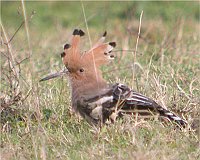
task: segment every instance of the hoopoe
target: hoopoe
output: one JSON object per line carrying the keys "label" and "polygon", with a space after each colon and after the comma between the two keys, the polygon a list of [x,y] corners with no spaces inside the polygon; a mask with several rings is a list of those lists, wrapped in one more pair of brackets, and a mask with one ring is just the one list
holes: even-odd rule
{"label": "hoopoe", "polygon": [[41,81],[48,80],[59,76],[64,74],[68,75],[70,81],[72,93],[71,92],[72,104],[72,109],[77,112],[91,124],[96,126],[100,126],[108,121],[114,122],[118,117],[123,117],[123,115],[127,114],[131,115],[137,113],[138,115],[145,116],[154,114],[158,114],[161,118],[176,122],[179,126],[184,126],[188,123],[181,118],[158,104],[153,100],[141,94],[134,91],[127,86],[123,84],[118,83],[114,84],[109,84],[103,79],[101,69],[100,71],[100,66],[106,64],[115,57],[112,53],[113,48],[115,48],[116,44],[115,42],[104,43],[105,38],[107,33],[105,32],[102,38],[88,51],[82,54],[79,48],[80,39],[85,33],[81,30],[75,29],[72,36],[71,44],[64,44],[64,53],[61,53],[62,60],[66,68],[64,70],[54,74],[52,74],[40,80]]}

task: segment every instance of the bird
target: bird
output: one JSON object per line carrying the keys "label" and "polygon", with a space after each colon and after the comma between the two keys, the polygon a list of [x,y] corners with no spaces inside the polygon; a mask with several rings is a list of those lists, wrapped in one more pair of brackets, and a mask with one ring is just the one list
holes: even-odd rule
{"label": "bird", "polygon": [[82,52],[80,49],[80,44],[81,38],[86,34],[80,29],[75,29],[73,32],[70,44],[64,44],[64,51],[60,54],[65,68],[59,72],[51,74],[41,79],[40,81],[45,81],[63,75],[67,75],[69,79],[71,88],[71,96],[72,108],[74,112],[80,115],[91,125],[99,127],[109,122],[113,123],[126,115],[136,115],[143,117],[158,115],[159,118],[167,121],[174,122],[180,127],[184,127],[187,125],[187,121],[181,118],[174,113],[163,107],[150,98],[149,98],[144,95],[137,92],[124,84],[120,83],[109,84],[103,77],[101,69],[101,66],[107,64],[115,58],[115,56],[112,51],[116,46],[116,42],[104,42],[107,34],[106,30],[102,37],[92,46],[90,50]]}

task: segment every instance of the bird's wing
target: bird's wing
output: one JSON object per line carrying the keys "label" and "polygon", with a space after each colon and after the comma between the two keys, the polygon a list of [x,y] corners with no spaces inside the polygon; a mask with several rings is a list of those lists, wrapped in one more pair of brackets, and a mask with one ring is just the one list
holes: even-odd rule
{"label": "bird's wing", "polygon": [[83,97],[83,99],[78,102],[78,107],[79,113],[91,123],[96,125],[101,123],[105,123],[107,119],[114,120],[119,116],[126,114],[135,113],[139,113],[139,115],[144,116],[150,115],[159,114],[159,117],[168,119],[168,120],[176,122],[179,126],[184,126],[188,123],[187,122],[168,110],[164,108],[159,105],[153,100],[141,94],[134,91],[125,85],[116,83],[118,84],[116,84],[111,86],[104,91],[103,91],[98,94],[90,96],[87,96]]}
{"label": "bird's wing", "polygon": [[119,105],[117,106],[120,112],[121,111],[123,113],[132,113],[137,111],[140,115],[147,115],[147,113],[151,113],[150,114],[154,113],[158,113],[160,117],[163,117],[175,122],[180,125],[184,125],[183,126],[187,124],[187,122],[182,119],[178,116],[166,109],[159,105],[153,100],[141,94],[134,91],[125,85],[121,84],[118,84],[114,86],[113,92],[113,96],[114,100],[117,100]]}
{"label": "bird's wing", "polygon": [[[112,88],[108,88],[101,90],[99,93],[91,95],[83,95],[77,102],[77,109],[78,111],[81,115],[83,117],[91,124],[98,125],[100,125],[106,121],[113,110],[114,109],[110,109],[115,106],[116,102],[114,102],[113,95],[113,89]],[[108,110],[105,110],[106,109]]]}

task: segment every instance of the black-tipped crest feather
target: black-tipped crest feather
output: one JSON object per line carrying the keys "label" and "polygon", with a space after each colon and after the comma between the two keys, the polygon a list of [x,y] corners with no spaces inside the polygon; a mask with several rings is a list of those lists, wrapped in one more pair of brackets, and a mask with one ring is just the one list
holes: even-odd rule
{"label": "black-tipped crest feather", "polygon": [[103,35],[103,37],[106,37],[107,33],[107,31],[105,31]]}
{"label": "black-tipped crest feather", "polygon": [[78,28],[77,30],[76,28],[73,32],[74,37],[76,35],[80,35]]}
{"label": "black-tipped crest feather", "polygon": [[80,36],[84,36],[85,34],[80,28],[79,33]]}
{"label": "black-tipped crest feather", "polygon": [[65,44],[64,47],[64,49],[67,49],[71,47],[71,45],[69,44]]}
{"label": "black-tipped crest feather", "polygon": [[116,47],[116,42],[109,42],[109,45],[113,46],[111,47]]}

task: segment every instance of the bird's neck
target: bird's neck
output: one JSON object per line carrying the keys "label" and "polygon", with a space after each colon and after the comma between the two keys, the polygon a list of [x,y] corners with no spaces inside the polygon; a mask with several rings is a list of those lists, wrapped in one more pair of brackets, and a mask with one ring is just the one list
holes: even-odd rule
{"label": "bird's neck", "polygon": [[72,91],[72,106],[75,111],[76,109],[76,104],[78,100],[82,97],[88,97],[96,95],[106,88],[108,87],[106,86],[108,86],[106,81],[102,78],[94,79],[96,78],[92,79],[90,78],[88,81],[87,79],[83,81],[71,81]]}

